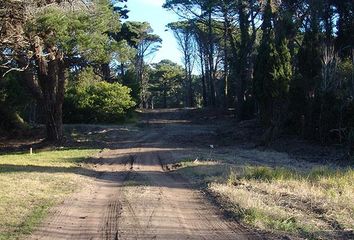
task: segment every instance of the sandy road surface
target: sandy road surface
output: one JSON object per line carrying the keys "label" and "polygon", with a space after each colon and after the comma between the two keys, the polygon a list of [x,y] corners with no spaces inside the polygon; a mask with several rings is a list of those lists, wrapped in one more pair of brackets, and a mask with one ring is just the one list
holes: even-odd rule
{"label": "sandy road surface", "polygon": [[121,143],[117,143],[116,147],[102,152],[91,163],[95,171],[95,177],[93,183],[76,193],[62,204],[52,210],[50,216],[29,239],[175,239],[210,239],[214,240],[239,239],[261,239],[258,235],[243,228],[236,223],[226,220],[216,207],[212,206],[201,192],[195,189],[182,177],[173,173],[166,171],[165,165],[177,161],[179,156],[190,149],[179,141],[174,141],[174,136],[178,135],[179,139],[190,138],[193,134],[205,131],[210,131],[211,126],[193,125],[182,119],[178,112],[152,113],[145,120],[146,126]]}

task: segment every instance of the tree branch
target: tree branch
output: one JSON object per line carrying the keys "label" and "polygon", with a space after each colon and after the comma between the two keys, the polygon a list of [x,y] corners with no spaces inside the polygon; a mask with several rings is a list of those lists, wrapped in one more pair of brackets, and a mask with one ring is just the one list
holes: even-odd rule
{"label": "tree branch", "polygon": [[2,75],[2,77],[4,77],[9,73],[14,71],[23,72],[27,69],[28,69],[29,65],[28,63],[27,66],[23,68],[11,68]]}

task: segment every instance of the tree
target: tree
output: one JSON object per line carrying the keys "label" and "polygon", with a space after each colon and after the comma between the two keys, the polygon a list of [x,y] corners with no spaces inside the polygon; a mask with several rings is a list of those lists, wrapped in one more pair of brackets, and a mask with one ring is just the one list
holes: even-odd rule
{"label": "tree", "polygon": [[254,84],[254,92],[258,102],[260,114],[260,120],[264,126],[269,127],[271,123],[272,117],[272,112],[273,98],[272,100],[273,90],[272,82],[273,80],[272,75],[276,63],[277,53],[275,47],[275,43],[274,34],[272,28],[272,13],[271,2],[272,1],[268,0],[264,12],[262,27],[262,32],[263,32],[260,46],[258,52],[255,69]]}
{"label": "tree", "polygon": [[275,124],[279,125],[282,120],[282,114],[283,110],[281,105],[284,105],[284,101],[286,100],[289,89],[289,85],[292,78],[291,65],[291,58],[289,50],[287,46],[288,42],[284,35],[280,38],[278,44],[276,42],[272,19],[273,18],[272,1],[268,0],[263,18],[262,29],[263,33],[260,47],[259,48],[255,70],[254,87],[255,94],[258,101],[261,121],[265,127],[269,127]]}
{"label": "tree", "polygon": [[183,18],[189,20],[193,20],[195,28],[195,31],[200,50],[202,51],[199,55],[201,59],[201,63],[203,70],[202,79],[205,92],[204,99],[208,101],[205,105],[210,105],[215,107],[217,103],[216,79],[215,78],[217,69],[216,68],[218,58],[215,46],[217,39],[215,32],[215,22],[213,18],[213,14],[215,10],[217,2],[213,0],[203,1],[194,0],[188,1],[167,0],[163,6],[167,9],[174,11]]}
{"label": "tree", "polygon": [[[64,92],[67,69],[74,66],[82,59],[95,63],[107,62],[110,55],[107,53],[111,51],[107,31],[117,31],[119,27],[119,16],[115,14],[109,2],[105,0],[98,0],[87,3],[83,2],[77,3],[70,1],[71,5],[61,4],[61,0],[54,4],[50,0],[42,4],[51,3],[51,7],[41,8],[42,2],[37,5],[36,1],[24,3],[24,1],[9,1],[8,9],[16,14],[16,18],[1,37],[4,41],[2,54],[2,59],[10,59],[9,63],[13,66],[10,70],[19,70],[24,72],[24,76],[34,95],[43,107],[46,118],[47,140],[52,141],[59,141],[63,137],[62,114],[62,107],[64,99]],[[6,24],[7,18],[3,15],[0,22]]]}
{"label": "tree", "polygon": [[163,60],[158,63],[154,64],[152,72],[150,76],[151,79],[150,90],[152,93],[152,97],[157,106],[165,108],[170,107],[181,107],[181,100],[189,94],[183,91],[184,87],[183,85],[184,71],[182,67],[175,63],[169,60]]}
{"label": "tree", "polygon": [[336,48],[341,51],[340,54],[344,57],[350,57],[352,53],[350,52],[353,48],[354,30],[353,17],[354,19],[354,9],[352,1],[348,0],[332,0],[333,3],[338,14],[337,29],[338,29],[337,33],[337,37],[335,41],[336,43]]}
{"label": "tree", "polygon": [[192,85],[192,76],[194,65],[195,50],[195,45],[193,25],[192,21],[182,21],[180,22],[176,22],[168,24],[168,26],[174,33],[176,39],[181,51],[183,54],[183,58],[185,73],[186,82],[185,83],[186,87],[185,88],[187,93],[186,95],[185,106],[190,107],[194,106],[194,99]]}
{"label": "tree", "polygon": [[245,109],[244,111],[246,85],[251,80],[251,76],[249,76],[251,59],[250,59],[252,52],[252,45],[250,33],[250,24],[249,20],[251,12],[248,8],[248,1],[240,0],[237,7],[238,8],[240,31],[240,48],[238,58],[238,74],[237,78],[238,78],[236,86],[236,117],[239,121],[245,119]]}
{"label": "tree", "polygon": [[145,62],[146,58],[155,53],[160,47],[162,40],[158,35],[154,34],[152,29],[149,23],[145,22],[124,22],[121,32],[116,35],[116,39],[119,40],[123,39],[127,40],[128,44],[136,49],[136,53],[133,60],[135,69],[136,78],[139,84],[140,89],[139,92],[140,108],[148,108],[148,79],[144,76],[148,76],[145,71],[146,67]]}

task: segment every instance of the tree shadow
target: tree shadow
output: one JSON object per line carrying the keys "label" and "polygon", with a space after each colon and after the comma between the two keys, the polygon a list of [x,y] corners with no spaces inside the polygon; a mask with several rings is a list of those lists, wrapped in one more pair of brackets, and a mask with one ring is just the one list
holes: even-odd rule
{"label": "tree shadow", "polygon": [[[91,178],[111,184],[124,185],[124,182],[138,186],[168,187],[177,188],[186,188],[186,185],[180,181],[175,184],[173,183],[172,179],[176,178],[176,173],[170,172],[164,167],[173,164],[177,162],[169,154],[173,151],[182,151],[180,150],[164,150],[158,149],[160,150],[151,150],[140,152],[129,151],[128,153],[121,153],[107,157],[72,158],[66,158],[63,161],[70,163],[75,163],[76,166],[62,167],[64,166],[39,166],[34,163],[25,165],[7,164],[0,164],[0,174],[27,173],[45,173],[49,174],[64,173],[68,173],[85,176]],[[167,177],[172,180],[165,184],[164,182],[153,181],[151,180],[161,178],[161,176]],[[142,158],[137,165],[133,165],[137,158]],[[164,155],[164,158],[160,158],[160,155]],[[185,178],[182,182],[186,182]]]}
{"label": "tree shadow", "polygon": [[25,165],[0,164],[0,174],[21,173],[71,173],[83,175],[92,177],[96,175],[98,173],[95,171],[91,170],[87,168],[77,167],[67,167],[47,166]]}

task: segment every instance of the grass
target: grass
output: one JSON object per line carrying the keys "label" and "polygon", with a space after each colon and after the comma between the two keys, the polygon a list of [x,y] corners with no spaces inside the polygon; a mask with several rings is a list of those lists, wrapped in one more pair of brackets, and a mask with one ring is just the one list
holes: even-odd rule
{"label": "grass", "polygon": [[206,186],[208,191],[212,193],[228,212],[242,221],[256,228],[281,234],[285,234],[312,239],[349,239],[353,237],[354,221],[354,171],[351,167],[346,169],[325,167],[314,167],[309,164],[309,170],[305,165],[300,169],[288,167],[271,167],[266,164],[258,164],[248,165],[235,160],[234,164],[228,157],[227,161],[181,161],[179,172],[184,175]]}
{"label": "grass", "polygon": [[50,207],[60,202],[66,196],[89,180],[85,175],[85,171],[82,170],[79,165],[83,160],[97,152],[97,150],[63,150],[61,151],[53,151],[43,152],[31,155],[23,153],[0,155],[0,240],[6,240],[17,239],[26,234],[30,234],[34,229],[43,219],[47,214]]}

